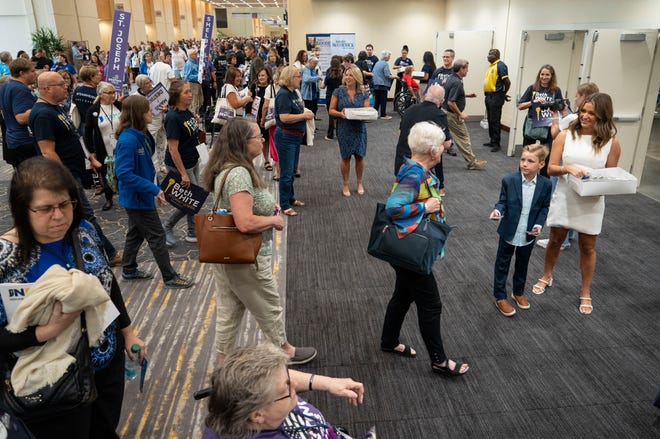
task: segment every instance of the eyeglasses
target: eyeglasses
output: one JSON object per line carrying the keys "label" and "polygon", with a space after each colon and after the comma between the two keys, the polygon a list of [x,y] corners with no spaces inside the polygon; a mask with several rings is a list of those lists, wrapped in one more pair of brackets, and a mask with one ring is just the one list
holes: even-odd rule
{"label": "eyeglasses", "polygon": [[290,377],[288,368],[286,368],[286,373],[287,379],[286,381],[288,388],[289,393],[286,395],[281,397],[274,400],[273,403],[278,402],[282,400],[289,399],[292,397],[292,390],[291,392],[292,385]]}
{"label": "eyeglasses", "polygon": [[300,78],[303,76],[301,75],[295,75],[292,77],[296,78]]}
{"label": "eyeglasses", "polygon": [[66,82],[63,81],[63,82],[55,84],[50,84],[49,87],[66,87]]}
{"label": "eyeglasses", "polygon": [[27,208],[31,211],[41,216],[49,216],[53,214],[57,208],[61,213],[72,211],[77,206],[78,200],[66,200],[58,204],[54,205],[41,206],[36,208]]}
{"label": "eyeglasses", "polygon": [[110,91],[103,91],[102,94],[116,94],[116,91],[114,90]]}
{"label": "eyeglasses", "polygon": [[252,136],[248,137],[248,140],[255,139],[265,140],[264,136],[260,134],[261,135],[256,136]]}

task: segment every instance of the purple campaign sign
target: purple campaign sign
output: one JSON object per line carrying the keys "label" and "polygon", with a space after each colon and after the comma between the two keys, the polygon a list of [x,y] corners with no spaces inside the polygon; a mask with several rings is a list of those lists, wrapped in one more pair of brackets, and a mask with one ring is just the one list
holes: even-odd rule
{"label": "purple campaign sign", "polygon": [[121,90],[124,82],[125,64],[130,24],[131,13],[115,9],[114,13],[113,24],[110,47],[108,54],[107,64],[104,71],[107,81],[114,85],[117,90]]}

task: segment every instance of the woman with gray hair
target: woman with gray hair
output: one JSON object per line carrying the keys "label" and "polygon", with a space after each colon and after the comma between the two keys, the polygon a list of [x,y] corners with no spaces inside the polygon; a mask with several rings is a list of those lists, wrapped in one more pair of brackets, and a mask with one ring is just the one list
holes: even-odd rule
{"label": "woman with gray hair", "polygon": [[374,108],[379,111],[380,117],[383,119],[391,119],[391,116],[386,115],[387,94],[391,87],[392,81],[396,76],[391,74],[388,63],[392,53],[386,49],[381,52],[381,58],[374,66],[372,71],[374,88]]}
{"label": "woman with gray hair", "polygon": [[318,62],[318,58],[314,56],[311,56],[307,64],[302,70],[302,81],[300,90],[304,101],[305,107],[312,111],[316,115],[318,107],[318,103],[321,78],[317,71]]}
{"label": "woman with gray hair", "polygon": [[317,408],[298,396],[298,392],[316,390],[324,390],[336,396],[347,398],[350,404],[356,406],[363,402],[364,385],[349,378],[337,378],[300,372],[287,368],[287,355],[273,345],[263,344],[235,350],[227,356],[221,366],[212,374],[212,387],[206,420],[206,428],[201,439],[236,439],[240,438],[263,439],[289,439],[297,433],[310,438],[305,432],[314,433],[313,437],[324,438],[333,438],[337,437],[332,427]]}
{"label": "woman with gray hair", "polygon": [[94,154],[101,167],[95,170],[99,176],[102,183],[102,191],[107,199],[102,208],[103,212],[109,210],[113,207],[113,190],[108,183],[107,179],[108,171],[106,160],[114,162],[114,151],[116,142],[115,131],[118,126],[122,105],[116,98],[116,90],[112,84],[103,81],[98,83],[96,90],[97,97],[87,111],[84,126],[84,142],[90,154]]}
{"label": "woman with gray hair", "polygon": [[[386,204],[386,212],[396,227],[400,239],[415,230],[425,216],[429,216],[432,220],[444,222],[445,218],[443,203],[437,189],[438,181],[436,176],[430,171],[441,159],[445,137],[443,130],[437,125],[427,122],[419,122],[411,128],[408,140],[412,156],[407,158],[396,177],[396,182]],[[388,305],[384,321],[381,340],[381,350],[406,357],[416,357],[416,351],[399,341],[400,330],[410,306],[414,301],[418,311],[419,328],[431,360],[431,366],[434,373],[453,375],[461,375],[467,372],[469,368],[468,364],[452,361],[445,355],[440,328],[440,319],[442,306],[436,281],[433,273],[424,275],[392,264],[396,274],[395,289]]]}

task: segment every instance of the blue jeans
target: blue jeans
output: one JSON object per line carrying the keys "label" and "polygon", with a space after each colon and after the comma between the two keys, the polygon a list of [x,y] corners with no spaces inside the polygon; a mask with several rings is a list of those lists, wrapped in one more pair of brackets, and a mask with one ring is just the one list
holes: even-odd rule
{"label": "blue jeans", "polygon": [[280,205],[283,211],[291,208],[291,204],[295,201],[294,190],[293,186],[295,173],[298,165],[301,137],[299,136],[287,133],[278,128],[275,132],[275,144],[278,152],[280,164],[280,172],[279,189]]}
{"label": "blue jeans", "polygon": [[110,241],[106,237],[96,219],[93,208],[91,206],[87,198],[82,184],[82,180],[80,176],[74,175],[77,182],[82,211],[82,217],[90,223],[95,229],[101,241],[102,246],[109,260],[110,259],[117,255],[117,251]]}

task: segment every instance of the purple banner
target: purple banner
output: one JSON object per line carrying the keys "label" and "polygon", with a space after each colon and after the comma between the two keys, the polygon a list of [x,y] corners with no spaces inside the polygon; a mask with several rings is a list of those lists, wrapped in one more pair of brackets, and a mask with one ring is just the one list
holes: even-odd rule
{"label": "purple banner", "polygon": [[114,11],[113,25],[110,46],[108,53],[107,64],[104,71],[107,81],[114,85],[118,92],[120,91],[124,82],[126,56],[128,49],[128,39],[130,24],[131,13],[119,10]]}
{"label": "purple banner", "polygon": [[211,42],[213,35],[212,36],[214,16],[209,14],[204,15],[200,52],[201,51],[199,59],[202,61],[199,64],[199,82],[201,83],[203,78],[203,74],[205,70],[210,63],[208,56],[210,52]]}

